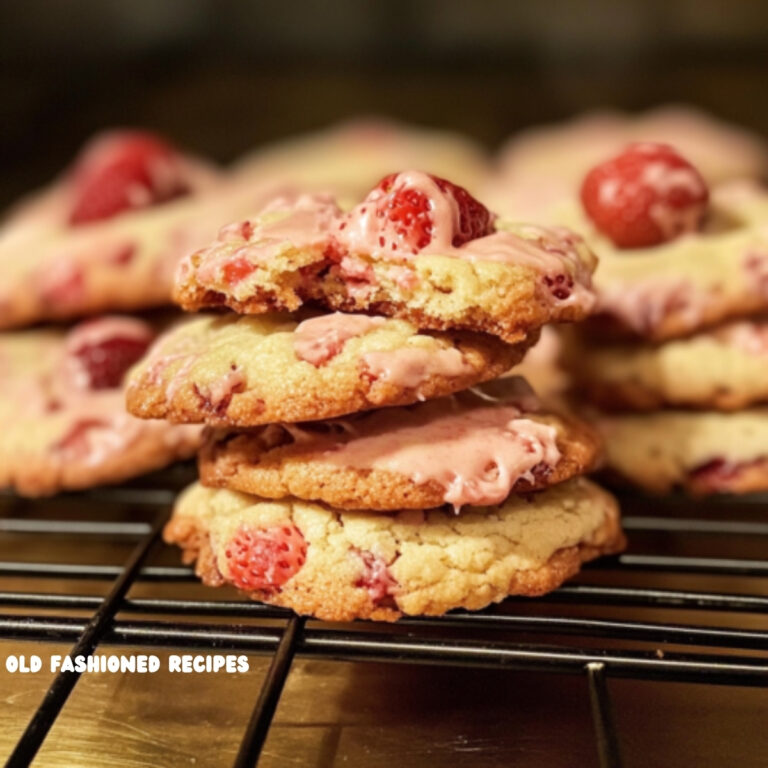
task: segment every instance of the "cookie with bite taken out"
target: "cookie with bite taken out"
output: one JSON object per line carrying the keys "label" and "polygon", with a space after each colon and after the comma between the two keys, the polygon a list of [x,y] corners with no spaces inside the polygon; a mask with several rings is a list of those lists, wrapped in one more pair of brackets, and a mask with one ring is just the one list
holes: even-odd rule
{"label": "cookie with bite taken out", "polygon": [[590,282],[596,259],[578,236],[564,229],[501,223],[467,191],[446,180],[413,170],[385,177],[360,204],[345,213],[330,196],[305,196],[277,198],[257,216],[224,229],[216,243],[185,258],[180,265],[173,295],[186,310],[226,306],[240,313],[257,314],[277,310],[294,311],[308,302],[341,311],[374,313],[407,320],[420,329],[483,332],[516,344],[546,323],[582,320],[595,306]]}

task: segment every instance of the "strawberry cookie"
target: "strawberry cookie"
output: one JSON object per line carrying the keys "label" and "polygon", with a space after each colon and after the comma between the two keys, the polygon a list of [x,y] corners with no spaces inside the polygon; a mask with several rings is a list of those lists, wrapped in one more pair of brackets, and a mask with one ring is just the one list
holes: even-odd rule
{"label": "strawberry cookie", "polygon": [[491,337],[467,332],[445,333],[420,333],[412,323],[401,319],[338,313],[316,316],[304,314],[303,318],[281,314],[241,317],[232,315],[199,317],[177,327],[159,339],[145,360],[132,373],[126,390],[129,412],[144,418],[166,418],[172,421],[246,427],[278,422],[293,422],[335,417],[380,406],[406,404],[448,394],[500,375],[522,359],[530,341],[511,346]]}
{"label": "strawberry cookie", "polygon": [[682,411],[669,410],[650,414],[626,414],[602,417],[596,423],[606,443],[606,467],[613,474],[649,492],[663,494],[679,488],[694,495],[721,493],[736,494],[768,490],[768,409],[757,408],[731,413]]}
{"label": "strawberry cookie", "polygon": [[597,313],[589,327],[603,334],[621,335],[658,341],[681,336],[732,318],[750,315],[768,310],[768,191],[752,181],[733,182],[710,189],[701,174],[671,146],[645,143],[628,146],[624,151],[593,168],[583,179],[580,207],[574,200],[553,216],[583,233],[602,258],[594,280],[598,295]]}
{"label": "strawberry cookie", "polygon": [[199,444],[200,428],[188,426],[172,426],[162,422],[145,422],[128,415],[124,409],[123,379],[126,371],[144,354],[154,335],[149,325],[136,319],[120,317],[105,317],[77,325],[69,331],[41,330],[0,334],[0,420],[4,426],[0,438],[0,487],[12,487],[24,495],[35,496],[117,482],[160,468],[176,460],[193,456]]}
{"label": "strawberry cookie", "polygon": [[563,347],[564,354],[579,391],[599,406],[610,409],[652,410],[662,407],[687,407],[720,410],[733,410],[768,401],[768,320],[761,319],[733,321],[682,339],[674,339],[659,345],[618,343],[598,345],[580,343],[575,333]]}
{"label": "strawberry cookie", "polygon": [[510,217],[545,223],[552,221],[551,213],[563,200],[576,199],[581,182],[589,169],[633,142],[644,141],[660,142],[674,146],[698,168],[709,183],[715,185],[736,179],[768,179],[768,145],[763,138],[744,129],[724,122],[691,107],[671,105],[632,115],[613,111],[590,112],[556,125],[537,126],[514,136],[502,149],[497,160],[498,171],[485,186],[486,197],[500,213]]}
{"label": "strawberry cookie", "polygon": [[0,262],[3,278],[0,288],[0,328],[16,327],[42,320],[70,318],[87,314],[160,305],[170,302],[172,275],[181,256],[210,241],[224,220],[257,209],[272,193],[257,185],[235,184],[229,177],[197,160],[184,155],[156,136],[136,131],[113,132],[92,140],[58,182],[12,210],[0,229]]}
{"label": "strawberry cookie", "polygon": [[338,508],[383,510],[424,509],[450,503],[457,512],[463,505],[486,506],[502,503],[511,493],[539,490],[594,468],[599,448],[597,436],[586,425],[541,411],[537,399],[524,380],[510,377],[452,396],[405,408],[379,410],[346,420],[295,425],[271,425],[262,429],[210,439],[200,458],[200,478],[206,486],[225,487],[272,499],[292,497],[324,502]]}
{"label": "strawberry cookie", "polygon": [[421,329],[479,331],[497,336],[510,343],[517,343],[546,323],[581,320],[592,311],[595,301],[590,278],[597,261],[579,237],[566,229],[502,224],[466,190],[443,179],[413,170],[385,177],[361,204],[344,213],[331,197],[315,195],[276,199],[256,217],[226,227],[214,244],[183,259],[177,274],[174,299],[188,310],[225,305],[239,312],[256,314],[274,310],[295,310],[308,301],[343,311],[363,311],[406,319]]}
{"label": "strawberry cookie", "polygon": [[196,562],[196,572],[208,586],[233,585],[255,599],[327,621],[349,621],[355,619],[395,620],[402,615],[440,615],[457,608],[479,610],[510,595],[538,596],[552,590],[579,571],[581,563],[599,556],[619,552],[624,546],[616,502],[609,494],[581,477],[529,497],[512,496],[500,506],[470,510],[457,515],[449,511],[404,511],[390,515],[372,515],[364,512],[340,511],[299,500],[265,501],[242,493],[193,485],[180,498],[164,534],[165,541],[182,547],[185,562]]}

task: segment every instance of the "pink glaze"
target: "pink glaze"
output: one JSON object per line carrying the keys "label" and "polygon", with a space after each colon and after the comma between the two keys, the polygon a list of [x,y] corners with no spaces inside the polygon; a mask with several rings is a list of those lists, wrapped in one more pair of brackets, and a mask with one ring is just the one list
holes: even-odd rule
{"label": "pink glaze", "polygon": [[713,336],[725,345],[737,348],[750,354],[761,355],[768,353],[768,323],[762,322],[743,321],[728,325],[713,331]]}
{"label": "pink glaze", "polygon": [[317,367],[322,365],[339,354],[348,340],[361,336],[380,326],[385,322],[384,318],[345,314],[337,312],[327,315],[323,315],[305,320],[298,325],[294,333],[294,351],[299,359],[308,362]]}
{"label": "pink glaze", "polygon": [[83,270],[78,264],[69,261],[63,260],[47,267],[36,277],[41,303],[50,304],[52,308],[56,309],[76,307],[81,301],[85,293],[85,278]]}
{"label": "pink glaze", "polygon": [[234,367],[224,375],[210,384],[205,393],[205,397],[216,410],[222,407],[226,408],[235,393],[242,392],[247,382],[245,375],[239,368]]}
{"label": "pink glaze", "polygon": [[[241,222],[223,228],[216,244],[202,251],[197,277],[204,284],[217,285],[224,265],[234,258],[243,256],[256,265],[265,266],[289,245],[301,249],[314,248],[336,266],[342,278],[358,291],[369,291],[374,275],[370,265],[359,258],[358,254],[365,254],[375,260],[393,262],[393,267],[425,255],[439,255],[475,262],[490,261],[532,268],[542,275],[542,294],[548,302],[583,306],[586,312],[592,309],[595,299],[591,287],[592,264],[585,264],[576,248],[582,238],[565,228],[528,226],[523,231],[524,236],[506,231],[498,231],[455,248],[452,241],[459,228],[460,210],[453,196],[444,193],[426,173],[407,171],[396,176],[392,186],[405,185],[427,196],[431,202],[432,238],[428,245],[416,253],[396,247],[395,241],[382,237],[382,228],[387,226],[377,214],[377,202],[386,194],[378,188],[348,214],[344,214],[330,197],[317,195],[285,196],[274,201],[259,215],[267,221],[250,230]],[[554,281],[564,276],[570,283],[568,292],[546,290],[545,278]],[[397,282],[411,288],[415,286],[414,277],[401,275]],[[244,245],[221,252],[220,244],[236,245],[242,241]],[[269,214],[274,214],[274,221],[269,222]]]}
{"label": "pink glaze", "polygon": [[[687,232],[696,232],[708,207],[708,199],[706,185],[696,170],[691,167],[670,167],[666,162],[650,162],[643,169],[640,180],[640,184],[654,191],[659,201],[652,205],[649,212],[651,218],[659,228],[666,239],[671,239]],[[683,190],[695,199],[702,198],[698,204],[689,204],[682,208],[671,204],[668,197],[674,190]],[[659,148],[657,144],[648,144],[649,154],[655,154]],[[635,145],[638,150],[646,145]]]}
{"label": "pink glaze", "polygon": [[673,281],[656,278],[652,278],[637,284],[614,283],[599,290],[597,311],[607,314],[619,320],[623,325],[639,334],[651,332],[658,328],[669,314],[674,313],[682,317],[685,327],[693,328],[699,325],[708,299],[708,293],[696,290],[692,283],[682,278]]}
{"label": "pink glaze", "polygon": [[[232,242],[234,235],[250,234],[250,238],[239,248],[227,256],[227,262],[233,257],[243,256],[256,265],[266,265],[287,246],[298,248],[325,247],[329,241],[329,234],[343,214],[329,195],[299,195],[288,195],[277,198],[261,211],[260,216],[275,217],[273,220],[250,229],[240,222],[233,231],[232,225],[223,228],[219,236],[219,241]],[[201,264],[197,271],[198,278],[206,282],[216,280],[222,262],[215,257],[217,245],[204,250]],[[205,257],[210,253],[214,258],[210,260]]]}
{"label": "pink glaze", "polygon": [[333,435],[313,433],[310,425],[298,429],[295,424],[290,431],[302,448],[331,465],[365,470],[380,469],[407,476],[417,485],[435,481],[444,489],[444,500],[457,509],[466,504],[483,506],[501,503],[520,479],[533,481],[535,467],[550,469],[558,463],[561,455],[556,443],[556,428],[525,418],[519,406],[501,398],[491,402],[468,391],[460,395],[431,401],[409,408],[391,408],[367,414],[341,425],[340,433]]}
{"label": "pink glaze", "polygon": [[420,347],[405,347],[393,350],[368,352],[363,357],[363,363],[368,372],[375,378],[405,389],[417,387],[433,376],[443,376],[454,378],[471,373],[473,369],[466,361],[459,350],[452,348],[433,350]]}
{"label": "pink glaze", "polygon": [[762,249],[755,249],[746,254],[742,262],[742,268],[745,273],[748,284],[753,290],[768,299],[768,250]]}

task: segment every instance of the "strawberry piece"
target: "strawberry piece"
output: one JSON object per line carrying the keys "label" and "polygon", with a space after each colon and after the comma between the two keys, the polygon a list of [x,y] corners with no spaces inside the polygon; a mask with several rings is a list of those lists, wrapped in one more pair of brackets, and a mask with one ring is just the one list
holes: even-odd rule
{"label": "strawberry piece", "polygon": [[[375,214],[380,223],[379,247],[394,250],[405,247],[416,253],[432,243],[436,223],[434,213],[438,202],[428,196],[432,186],[411,186],[408,174],[390,174],[381,180],[368,197],[359,211],[364,215],[368,205],[375,205]],[[455,248],[475,239],[490,234],[494,231],[494,216],[465,189],[446,180],[429,174],[423,175],[435,185],[451,207],[456,206],[458,213],[458,222],[450,222],[452,230],[448,239]]]}
{"label": "strawberry piece", "polygon": [[179,156],[173,148],[158,137],[148,133],[126,131],[108,134],[87,146],[76,163],[71,175],[75,199],[70,215],[70,223],[76,225],[108,218],[127,210],[146,207],[167,201],[189,192],[189,187],[185,179]]}
{"label": "strawberry piece", "polygon": [[298,572],[306,560],[307,544],[302,534],[296,526],[289,523],[262,528],[254,529],[242,525],[224,550],[233,585],[244,590],[269,591],[277,590]]}
{"label": "strawberry piece", "polygon": [[366,588],[373,602],[380,603],[387,597],[393,595],[398,584],[390,572],[385,561],[380,557],[369,551],[359,551],[359,555],[363,563],[363,573],[358,579],[355,586]]}
{"label": "strawberry piece", "polygon": [[230,285],[236,284],[246,278],[256,270],[256,265],[240,254],[224,264],[222,269],[225,282]]}
{"label": "strawberry piece", "polygon": [[113,333],[102,332],[102,328],[109,331],[106,321],[97,321],[82,324],[72,331],[67,351],[77,363],[78,377],[90,390],[99,390],[119,387],[128,369],[144,355],[153,337],[151,329],[143,323],[129,320],[115,324]]}
{"label": "strawberry piece", "polygon": [[695,167],[668,145],[652,143],[637,143],[629,146],[620,154],[596,166],[586,175],[581,188],[581,198],[584,209],[597,228],[620,248],[637,248],[657,245],[698,229],[706,212],[709,195],[707,185]]}

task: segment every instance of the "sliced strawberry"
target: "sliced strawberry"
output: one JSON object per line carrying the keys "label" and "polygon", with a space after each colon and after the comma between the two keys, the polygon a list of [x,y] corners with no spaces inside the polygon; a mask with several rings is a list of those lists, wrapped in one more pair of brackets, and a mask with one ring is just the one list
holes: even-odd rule
{"label": "sliced strawberry", "polygon": [[233,584],[242,590],[274,591],[281,587],[300,570],[306,560],[307,544],[300,530],[290,523],[262,528],[250,528],[244,525],[240,527],[225,549],[225,555]]}
{"label": "sliced strawberry", "polygon": [[652,143],[637,143],[629,146],[620,154],[596,166],[586,175],[581,188],[581,200],[586,212],[598,229],[620,248],[648,247],[669,241],[681,235],[698,229],[706,212],[709,195],[707,185],[695,167],[668,145]]}
{"label": "sliced strawberry", "polygon": [[83,383],[88,389],[97,390],[120,387],[127,370],[144,355],[153,337],[152,331],[148,325],[139,321],[127,318],[108,318],[78,325],[71,333],[67,343],[67,352],[76,363],[78,371],[78,381]]}
{"label": "sliced strawberry", "polygon": [[126,131],[108,134],[89,144],[82,153],[71,174],[75,200],[70,216],[70,223],[74,225],[109,218],[126,210],[147,207],[173,199],[190,191],[178,153],[159,137],[143,132]]}
{"label": "sliced strawberry", "polygon": [[[390,250],[408,249],[415,253],[427,247],[435,237],[436,210],[445,208],[446,202],[451,209],[455,206],[458,215],[455,220],[440,222],[451,229],[447,241],[457,248],[471,240],[491,234],[494,230],[494,216],[465,189],[444,179],[427,174],[408,172],[399,174],[390,174],[380,181],[358,210],[365,216],[368,206],[374,206],[375,215],[379,223],[378,246]],[[437,200],[438,195],[444,199]]]}
{"label": "sliced strawberry", "polygon": [[380,557],[369,551],[359,551],[359,555],[363,563],[363,571],[355,586],[366,588],[373,602],[379,604],[387,597],[393,595],[398,584],[391,574],[385,561]]}

